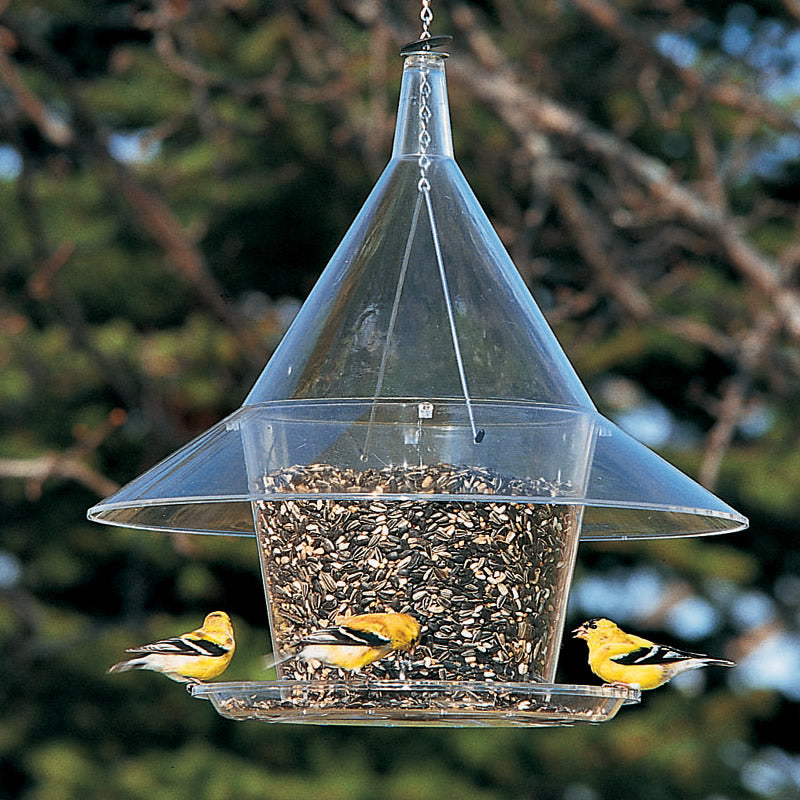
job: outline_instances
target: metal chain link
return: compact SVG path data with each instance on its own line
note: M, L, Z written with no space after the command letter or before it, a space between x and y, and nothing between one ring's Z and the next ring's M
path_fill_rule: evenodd
M428 128L431 112L429 101L431 94L431 89L428 79L428 71L426 68L422 73L420 88L419 125L418 141L420 154L418 161L420 176L417 189L421 192L429 192L430 186L427 176L430 161L427 152L431 139ZM424 40L430 38L430 25L433 20L433 12L430 4L432 0L422 0L422 5L420 16L422 23L422 32L419 40Z
M427 152L431 139L428 125L431 115L429 100L431 93L431 88L428 79L428 71L423 69L420 87L419 126L418 142L419 148L419 155L418 162L420 177L417 188L421 192L429 192L430 186L427 175L430 162Z
M422 8L420 13L420 17L422 22L422 32L420 38L422 40L429 38L431 35L429 29L433 19L433 12L430 6L431 0L422 0Z

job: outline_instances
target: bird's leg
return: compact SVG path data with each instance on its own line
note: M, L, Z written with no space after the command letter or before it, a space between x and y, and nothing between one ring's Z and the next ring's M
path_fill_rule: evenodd
M407 657L401 657L399 660L399 677L401 681L407 681L406 670L411 670L412 666L412 660L410 652Z
M185 680L186 691L194 698L194 689L199 686L204 685L203 681L196 679ZM207 696L206 699L210 699Z
M621 681L605 682L604 685L607 686L611 686L620 688L633 689L641 689L640 685L635 683L628 683Z

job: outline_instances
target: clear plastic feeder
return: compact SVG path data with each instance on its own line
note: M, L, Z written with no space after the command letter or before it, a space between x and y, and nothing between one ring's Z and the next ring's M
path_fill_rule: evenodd
M293 658L279 666L277 681L199 686L193 690L230 718L371 724L544 725L603 721L639 692L608 686L558 686L554 682L578 540L718 534L746 527L745 518L599 415L453 159L442 54L422 50L406 55L392 158L277 350L238 411L88 512L97 522L162 530L254 535L257 539L275 653L289 653L302 636L348 615L378 611L412 612L422 624L422 643L409 658L385 657L355 676Z

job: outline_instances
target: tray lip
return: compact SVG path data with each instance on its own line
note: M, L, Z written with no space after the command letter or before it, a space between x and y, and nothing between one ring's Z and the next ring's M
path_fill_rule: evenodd
M640 702L639 688L619 685L588 686L569 684L433 681L370 680L355 684L344 680L284 680L280 681L238 681L195 685L187 687L192 696L209 700L222 717L237 721L255 721L273 724L321 724L355 726L412 727L551 727L599 724L611 720L623 705ZM332 686L346 689L351 692L376 690L414 692L419 696L431 692L439 696L446 691L470 692L484 696L508 690L523 695L522 700L544 698L546 702L552 701L554 695L569 704L569 699L595 700L595 707L590 709L560 709L511 706L496 708L445 707L405 708L381 706L362 707L358 705L322 706L300 702L287 707L262 708L256 705L262 692L278 693L292 688L330 690ZM238 698L244 700L246 704L234 713L225 707L225 702Z
M187 684L187 689L194 698L209 699L224 694L228 696L241 696L267 691L282 691L291 689L322 690L345 690L353 693L382 691L420 694L450 692L470 692L480 694L503 692L512 692L532 696L554 696L622 700L624 704L639 703L642 693L638 687L612 684L590 685L526 682L456 681L366 679L361 681L335 680L297 680L285 679L274 681L240 681Z

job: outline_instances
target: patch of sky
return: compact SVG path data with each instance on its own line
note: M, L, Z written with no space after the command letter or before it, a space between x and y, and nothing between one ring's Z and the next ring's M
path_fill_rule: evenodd
M692 67L699 58L699 48L690 38L672 31L667 31L659 34L655 37L655 46L663 55L669 58L678 66L682 68Z
M697 595L689 595L670 607L666 615L666 622L671 631L690 641L703 639L709 636L719 627L720 617L719 613L709 601Z
M13 147L6 145L0 145L0 179L8 181L13 181L18 177L22 170L23 163L19 152Z
M742 420L740 420L737 426L738 431L747 438L754 439L762 437L772 429L776 421L776 415L775 410L764 404L758 404L751 409Z
M273 313L277 321L278 330L283 333L290 325L299 311L301 303L293 297L281 297L274 301L266 294L256 290L248 290L241 295L238 301L238 308L244 317L251 320L260 320Z
M789 30L780 20L760 17L749 4L735 3L728 10L719 34L720 48L733 59L737 59L755 70L756 90L769 100L784 106L795 101L800 93L800 30ZM768 179L777 179L781 177L786 164L800 158L800 137L792 132L777 136L774 142L760 150L753 159L745 173L758 175Z
M773 71L766 89L768 96L778 102L782 102L796 98L800 89L800 31L794 31L784 37L781 47L777 49L780 59L778 63L779 68Z
M736 57L743 57L752 44L753 37L751 31L744 25L737 22L727 24L723 27L720 39L720 43L724 51L730 55Z
M146 163L153 160L160 151L160 141L150 136L148 130L141 130L132 132L122 132L118 131L111 134L108 141L108 148L110 153L117 161L127 164L137 164Z
M737 593L730 607L729 612L734 622L742 629L747 629L766 624L776 617L776 608L774 600L763 592L752 590Z
M570 593L570 616L597 617L607 617L621 623L644 619L656 612L663 602L664 580L656 570L648 567L614 570L604 574L592 574L577 580Z
M601 800L601 797L595 789L584 783L572 783L566 787L562 796L562 800Z
M736 3L731 6L727 12L725 21L720 31L720 45L730 56L742 57L753 43L753 28L758 19L756 12L751 6L741 3Z
M784 573L776 579L774 590L774 595L778 601L790 607L800 607L800 576L792 573Z
M785 70L789 63L788 54L785 47L786 41L786 30L783 24L777 20L767 19L759 23L756 33L755 40L748 56L748 62L756 69L769 74Z
M779 691L791 700L800 701L800 635L785 631L780 631L760 642L757 647L738 663L737 668L732 674L731 682L746 689L773 689Z
M760 751L753 757L747 760L743 765L740 772L740 778L743 786L750 791L764 797L786 798L797 797L800 790L800 756L794 755L775 747L768 747Z
M781 21L769 18L758 20L753 9L738 3L729 13L720 35L720 44L725 52L747 64L756 71L761 82L761 90L769 100L782 103L796 97L800 88L800 31L787 29Z
M759 150L749 164L749 171L769 180L775 180L783 177L786 165L800 160L800 135L793 133L784 133L775 137L771 144ZM800 82L800 75L799 73L795 83L795 94Z
M773 150L778 157L785 160L795 160L800 158L800 135L793 133L783 133L777 137Z
M642 623L662 609L667 588L667 580L653 567L640 567L632 569L621 568L601 574L591 574L576 580L570 594L569 607L569 617L576 618L608 617L622 625ZM721 620L719 611L705 598L692 594L671 605L665 616L666 627L672 635L690 641L706 638L718 629ZM691 692L693 684L690 680L684 688Z
M609 376L594 387L603 404L607 409L606 413L618 426L631 436L647 446L656 448L668 445L677 448L696 446L698 439L698 431L692 426L678 419L661 403L648 395L632 381L618 376Z
M12 553L5 551L0 551L0 589L8 590L17 584L21 577L22 571L22 566L19 560Z
M615 413L613 419L622 429L642 443L650 447L659 447L668 443L674 430L673 417L665 407L656 401L650 400L636 406Z

